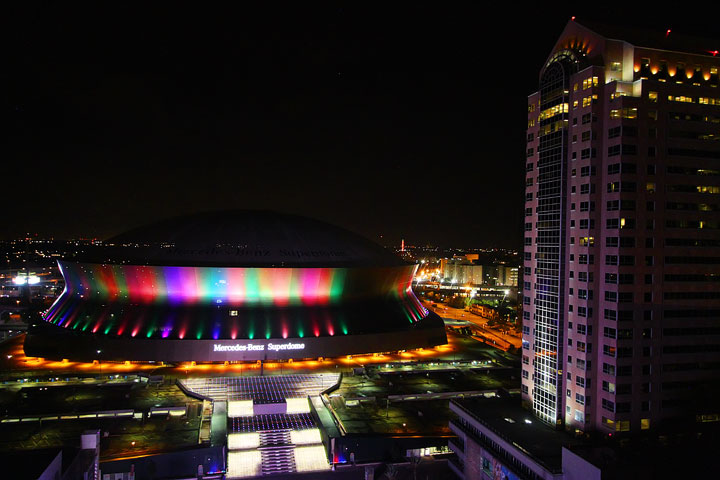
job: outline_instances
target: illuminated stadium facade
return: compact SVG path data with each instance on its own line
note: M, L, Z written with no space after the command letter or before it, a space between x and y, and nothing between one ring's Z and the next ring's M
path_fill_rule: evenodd
M38 323L32 326L25 342L25 354L36 357L80 360L181 361L222 362L330 357L428 347L447 343L443 323L437 315L425 309L413 294L411 284L416 268L363 237L324 223L292 215L253 211L231 211L181 217L131 231L109 240L107 246L72 260L59 261L67 288Z

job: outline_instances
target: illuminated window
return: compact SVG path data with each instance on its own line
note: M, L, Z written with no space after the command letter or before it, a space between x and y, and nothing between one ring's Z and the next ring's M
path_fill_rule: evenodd
M582 106L585 107L589 106L597 101L597 95L591 95L593 96L584 97L582 101Z
M546 109L541 112L539 116L539 120L541 121L569 111L567 103L562 103Z
M700 193L705 193L716 194L720 193L720 186L697 186L697 192Z
M580 245L583 246L594 246L594 237L581 237L580 240Z
M628 420L618 420L616 423L616 431L624 432L630 430L630 421Z
M596 76L592 77L589 77L583 80L583 89L585 89L593 87L597 87L599 82L599 78Z
M697 415L696 417L696 421L699 422L705 423L706 422L716 422L720 421L720 414L716 413L714 414L709 414Z
M648 97L649 101L653 102L657 102L658 98L658 92L655 92L651 91L649 92L648 93Z
M694 99L692 97L686 96L678 96L668 95L668 100L671 101L685 103L694 103Z
M650 419L646 418L645 419L641 419L640 426L641 424L641 430L646 430L650 428Z
M620 62L612 62L611 65L611 71L621 72L622 70L622 63Z
M720 98L715 98L701 97L698 99L698 103L706 105L720 105Z
M637 119L637 110L636 106L631 108L613 109L610 112L610 118L616 118Z

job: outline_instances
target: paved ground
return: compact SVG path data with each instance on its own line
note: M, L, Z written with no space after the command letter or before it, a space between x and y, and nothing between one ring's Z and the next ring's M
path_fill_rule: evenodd
M145 382L125 384L76 384L66 385L59 382L44 386L37 386L26 384L18 389L0 389L0 412L10 416L33 414L76 413L109 410L132 409L138 411L148 411L151 407L170 406L189 406L203 402L187 396L175 384L149 385Z
M26 386L19 389L0 389L0 408L3 413L12 416L35 414L66 414L118 409L130 409L146 413L155 406L187 406L189 414L185 417L158 417L143 419L101 419L47 420L43 422L11 423L0 424L0 451L6 451L79 445L81 432L90 429L101 429L101 459L130 456L167 451L197 445L199 424L198 407L202 402L187 396L175 384L161 385L134 384L126 385L63 385L59 382L49 386Z
M411 374L376 374L371 371L369 375L345 376L339 389L333 392L330 400L334 410L349 433L377 433L419 435L449 435L448 422L451 416L448 399L425 400L387 401L388 395L411 394L434 394L448 392L490 390L502 388L517 388L519 370L515 368L492 368L474 369L466 368L458 371L417 373Z
M487 346L469 337L448 332L449 345L431 349L387 355L370 355L347 358L268 365L264 367L264 375L296 373L344 372L345 379L332 402L349 432L418 435L447 435L450 414L447 399L386 402L387 395L440 393L461 390L482 390L516 386L520 363L518 357ZM20 378L47 380L57 378L61 381L46 384L13 382L0 387L0 414L84 412L122 408L146 411L155 406L193 405L200 402L183 394L173 383L176 378L212 376L257 375L261 372L257 365L214 365L178 366L119 364L94 365L27 359L22 356L22 338L0 343L0 360L15 379ZM63 420L17 424L0 424L0 451L79 444L79 437L84 430L98 428L102 432L102 460L157 453L197 445L199 425L198 408L190 408L195 412L186 418L112 419ZM158 386L144 384L99 386L82 382L118 382L131 373L165 376L166 383ZM417 469L417 478L453 478L446 464L429 462ZM335 471L336 478L364 478L364 469ZM396 479L413 478L410 469L402 469ZM346 400L368 398L376 397L349 407ZM420 371L412 374L404 370L410 368ZM14 356L8 362L1 361L8 355ZM367 373L353 376L355 370ZM376 479L383 478L378 472Z
M486 373L475 372L469 369L448 372L406 373L391 375L374 375L369 378L363 375L351 376L344 377L340 388L335 393L350 397L368 397L373 396L384 397L388 395L411 394L420 394L497 389L502 388L513 388L518 386L504 373L498 373L491 369L483 369L482 372L489 371ZM515 375L520 375L517 371Z
M341 402L333 402L333 405L338 405L337 412L344 426L349 433L356 434L370 434L417 435L434 436L449 435L448 421L450 417L449 404L448 400L392 402L387 407L384 400L376 402L360 402L357 406L349 407L343 407Z
M79 446L81 432L90 429L101 429L101 459L106 460L112 458L157 453L197 445L199 418L187 418L157 417L143 421L132 419L106 419L64 420L15 424L0 424L0 451L8 451L67 446Z

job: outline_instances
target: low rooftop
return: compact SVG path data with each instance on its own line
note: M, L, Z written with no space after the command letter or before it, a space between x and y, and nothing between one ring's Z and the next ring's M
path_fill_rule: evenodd
M580 446L588 442L584 439L573 436L564 431L553 429L535 418L531 412L522 408L518 398L512 397L476 398L451 400L453 403L493 432L546 468L551 471L557 471L561 469L562 463L562 447Z

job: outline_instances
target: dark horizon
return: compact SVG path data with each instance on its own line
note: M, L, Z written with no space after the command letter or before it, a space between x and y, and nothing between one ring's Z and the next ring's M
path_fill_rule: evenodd
M3 166L6 205L0 239L21 238L27 231L57 238L105 238L142 224L185 213L233 208L269 209L308 216L342 226L385 244L433 244L442 246L521 248L526 96L536 90L538 72L571 14L581 21L612 22L703 36L713 35L708 14L705 28L689 16L660 19L622 8L584 15L578 9L548 12L539 7L520 18L509 10L492 16L478 5L439 9L414 5L376 9L348 6L217 11L165 10L159 5L140 11L124 4L69 11L65 5L19 8L10 15L12 48L6 74L10 154Z

